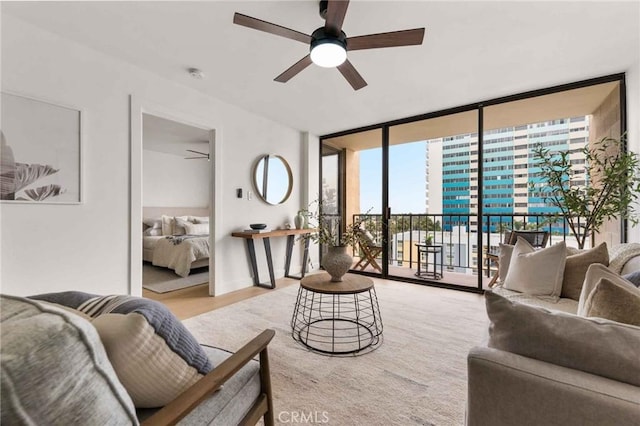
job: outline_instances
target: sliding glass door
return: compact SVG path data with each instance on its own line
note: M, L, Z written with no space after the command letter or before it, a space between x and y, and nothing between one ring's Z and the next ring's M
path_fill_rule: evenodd
M477 290L486 289L497 270L494 255L510 230L548 231L550 244L563 240L570 246L577 244L563 219L558 219L559 210L550 206L539 189L542 184L533 151L539 145L554 152L567 151L573 168L571 184L588 185L583 149L603 137L619 138L625 130L624 79L618 75L602 78L510 97L373 126L364 130L347 131L322 138L324 169L337 169L324 154L326 150L340 153L338 169L341 180L337 207L332 210L344 226L360 219L377 248L373 254L360 246L352 247L355 272L432 285ZM587 246L605 241L614 244L625 241L625 224L612 219L598 235L589 236ZM332 201L331 185L323 178L323 197Z
M366 244L362 241L349 249L354 258L353 270L382 276L384 264L383 258L385 254L381 248L384 244L384 238L382 216L382 189L383 185L382 133L380 128L370 131L352 133L343 137L324 139L322 145L323 163L331 161L324 153L340 152L339 159L340 163L338 167L342 189L338 202L338 209L323 206L332 196L325 190L325 175L324 165L322 172L322 195L323 213L326 218L339 221L343 228L358 220L362 222L363 232L371 236L371 241Z
M390 253L389 276L442 284L478 287L477 183L478 179L478 111L472 110L464 112L399 124L389 127L388 161L389 167L388 189L391 214L389 220L389 237Z

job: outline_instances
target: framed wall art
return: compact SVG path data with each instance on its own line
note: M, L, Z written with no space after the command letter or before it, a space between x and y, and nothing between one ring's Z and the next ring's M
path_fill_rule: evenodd
M82 114L80 110L14 94L2 92L1 96L0 197L1 202L18 203L76 204L82 203Z

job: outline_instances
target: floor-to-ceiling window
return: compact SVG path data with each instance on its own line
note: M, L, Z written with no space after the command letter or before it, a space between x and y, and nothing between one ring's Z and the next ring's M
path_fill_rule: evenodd
M382 184L383 164L381 147L382 143L382 134L380 128L369 131L357 132L331 138L325 138L322 142L322 162L321 181L323 185L322 194L322 206L328 201L331 206L331 195L324 190L325 180L330 178L333 170L338 170L341 184L338 199L338 204L336 209L331 208L323 209L323 215L329 220L338 220L343 227L350 224L365 212L368 216L362 225L373 237L375 243L381 246L385 237L382 231ZM358 270L364 269L376 274L382 274L382 258L378 257L376 261L363 262ZM360 246L350 247L355 259L354 267L363 255ZM329 165L334 160L330 159L331 153L341 153L333 159L339 159L340 164L332 169ZM325 171L325 162L327 166Z
M324 145L340 149L343 196L339 202L342 221L346 224L357 218L365 218L364 223L383 248L377 255L377 268L370 264L358 272L429 284L480 290L485 288L496 268L485 256L495 250L508 229L546 229L551 235L551 243L564 239L570 246L572 237L563 222L535 188L538 177L532 150L538 145L569 152L576 184L584 173L584 156L580 149L605 136L620 137L625 128L624 95L624 75L616 75L488 101L453 109L376 125L363 130L347 131L321 138ZM592 240L615 243L624 241L624 224L613 220ZM354 247L354 266L362 252ZM431 267L437 272L432 274L424 269Z

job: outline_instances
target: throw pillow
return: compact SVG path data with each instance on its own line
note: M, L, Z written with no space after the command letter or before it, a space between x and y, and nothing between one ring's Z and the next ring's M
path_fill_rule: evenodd
M499 261L499 282L504 283L510 265L510 261L513 253L514 246L506 244L500 243L499 246L498 263Z
M598 317L610 320L633 325L640 326L640 291L636 288L618 284L611 280L606 278L601 278L589 295L583 308L582 315L586 317Z
M93 424L138 424L134 407L131 399L117 377L96 331L90 322L79 316L58 308L28 299L10 296L0 296L2 354L1 391L1 405L0 424L34 424L86 425Z
M597 246L588 250L584 250L576 254L567 256L564 273L562 288L561 297L579 300L586 273L590 265L596 263L602 264L608 267L609 259L607 246L604 242Z
M490 321L488 346L539 360L609 378L636 386L640 386L640 370L638 366L638 347L640 347L640 327L638 327L602 319L588 318L512 302L492 292L485 293L487 311Z
M632 272L623 276L623 278L627 280L633 284L637 287L640 287L640 270L637 270L639 271Z
M593 264L589 266L586 274L578 305L577 315L584 316L584 311L586 302L589 296L595 287L602 278L606 278L618 285L623 286L627 286L632 289L634 288L633 284L623 278L606 266L599 264Z
M198 224L188 222L184 224L184 227L187 235L208 235L209 233L209 223L202 223Z
M213 368L210 361L196 340L162 303L147 299L129 296L96 296L79 292L66 292L41 295L32 297L69 306L87 314L93 318L92 322L100 335L110 360L120 380L138 408L161 407L174 399Z
M566 258L566 246L564 241L547 248L536 250L523 238L519 237L514 247L509 266L504 283L504 288L536 296L548 296L556 299L560 296Z

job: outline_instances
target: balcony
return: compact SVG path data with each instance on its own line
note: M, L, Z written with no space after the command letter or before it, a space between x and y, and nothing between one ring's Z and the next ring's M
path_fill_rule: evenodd
M550 235L548 246L564 240L568 246L578 246L564 219L551 215L537 214L483 214L480 229L483 241L482 246L478 251L478 227L476 215L450 214L399 214L391 216L388 229L388 275L413 281L429 281L448 285L478 288L478 273L482 273L482 288L486 289L491 278L497 270L495 265L484 256L488 252L498 252L499 243L504 241L506 231L513 229L541 230L548 231ZM428 236L431 237L431 244L443 246L443 254L436 260L437 264L442 263L443 277L437 281L416 276L419 260L417 244L424 244ZM382 214L358 214L353 216L353 221L360 220L379 243L383 237ZM357 247L353 249L354 265L360 260L361 254ZM369 266L363 271L379 274L373 267ZM376 260L382 265L382 255Z

